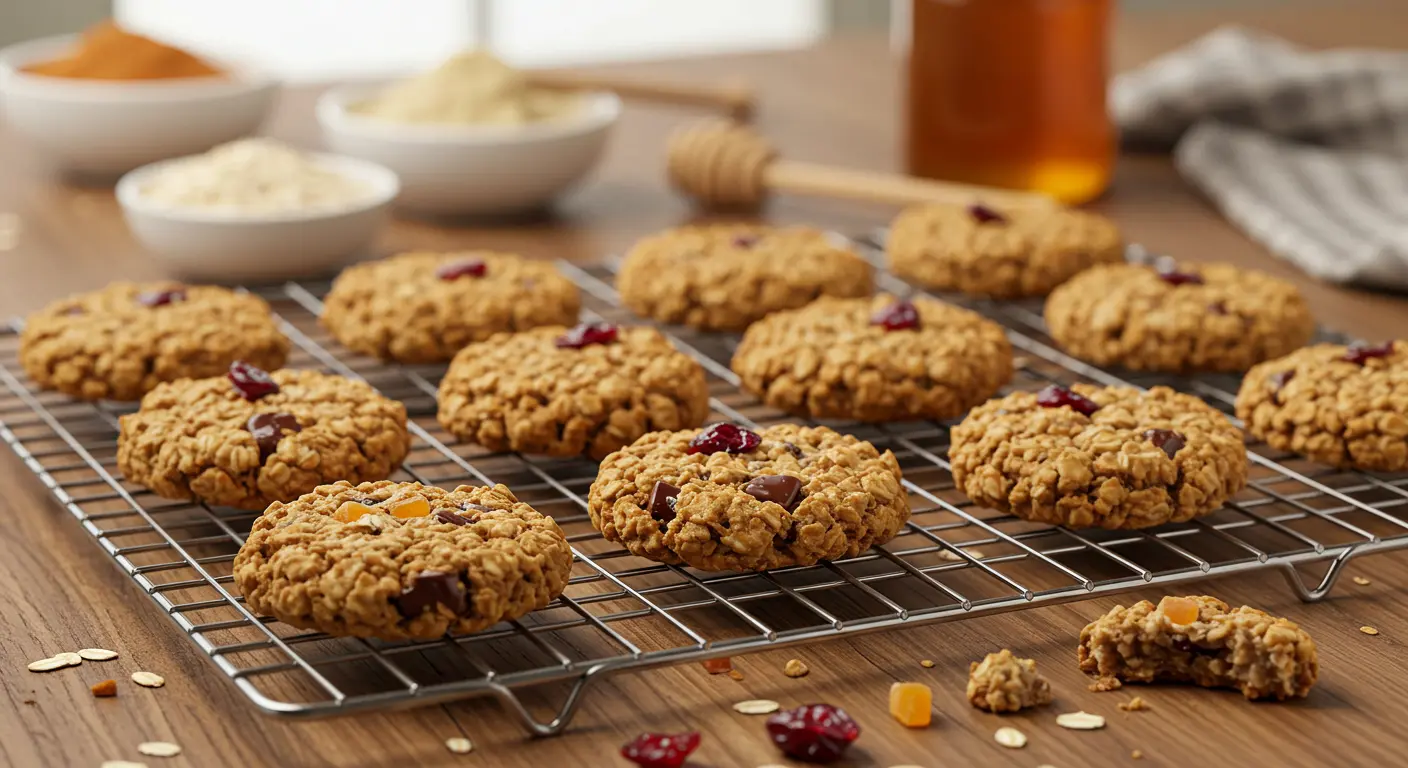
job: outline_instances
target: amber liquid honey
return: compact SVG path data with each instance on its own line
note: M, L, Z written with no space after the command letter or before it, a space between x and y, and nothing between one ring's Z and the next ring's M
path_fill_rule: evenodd
M1043 191L1065 202L1076 203L1096 198L1108 185L1115 156L1115 138L1105 105L1107 74L1106 51L1111 0L912 0L912 24L908 68L907 163L910 174L1001 187Z

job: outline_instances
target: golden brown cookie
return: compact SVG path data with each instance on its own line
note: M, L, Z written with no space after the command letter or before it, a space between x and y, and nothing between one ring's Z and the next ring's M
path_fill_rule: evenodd
M1408 468L1408 342L1392 341L1380 344L1320 345L1304 348L1252 368L1244 378L1236 400L1237 415L1245 422L1247 431L1277 449L1294 452L1329 465L1395 473Z
M262 368L273 369L284 365L291 344L279 330L267 304L257 296L212 286L185 286L174 283L144 283L116 282L101 289L60 300L27 317L22 333L19 359L29 377L43 387L84 399L136 400L162 382L222 375L234 360L245 360Z
M903 302L887 294L868 298L822 298L802 308L774 313L750 326L732 359L732 366L744 387L778 410L814 417L881 421L955 418L994 395L1012 376L1012 350L1002 327L973 312L925 297Z
M321 322L343 345L357 352L404 363L445 362L464 346L502 332L512 332L547 325L574 325L580 306L579 288L551 264L503 253L472 251L455 253L412 252L349 267L338 276L326 298Z
M885 245L890 270L897 275L933 289L1000 298L1042 296L1081 271L1098 264L1123 261L1123 243L1114 224L1098 215L1061 207L1020 210L999 210L983 205L924 204L907 208L893 221Z
M1045 306L1046 324L1053 339L1070 354L1099 365L1172 372L1213 371L1241 372L1262 361L1283 355L1309 342L1316 323L1296 286L1263 273L1222 264L1176 264L1163 259L1152 266L1129 264L1095 266L1053 291Z
M980 662L971 662L966 694L970 703L976 708L996 713L1010 713L1050 703L1053 697L1049 681L1038 671L1034 660L1016 657L1008 648L995 653L990 653Z
M681 324L704 330L741 330L771 312L799 307L821 296L869 296L873 285L870 265L822 231L801 227L780 228L749 224L717 224L675 228L640 240L626 255L615 283L623 302L638 315L666 323Z
M701 364L677 350L655 329L591 323L569 329L556 325L515 334L502 334L464 348L454 359L439 387L439 422L451 434L494 450L566 456L586 454L597 461L652 431L685 429L702 425L710 410L707 382Z
M1241 432L1220 412L1196 398L1161 386L1149 390L1076 384L1072 391L1051 385L1040 393L1017 392L976 407L951 433L950 462L955 483L973 502L1029 520L1078 528L1128 529L1189 520L1217 509L1246 485L1248 466Z

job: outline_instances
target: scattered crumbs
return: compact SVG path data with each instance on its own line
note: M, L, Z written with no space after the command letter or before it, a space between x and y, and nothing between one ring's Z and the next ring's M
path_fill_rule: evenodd
M33 699L25 699L22 703L26 705L36 705L37 701Z
M712 675L729 673L732 669L731 659L728 656L705 660L701 663L707 672Z
M1373 636L1379 634L1379 630L1371 626L1363 626L1359 628L1360 632L1364 634Z
M920 661L920 665L925 668L932 668L936 666L935 662L929 659L924 659Z
M473 751L474 746L470 739L462 737L456 737L445 740L445 748L452 753L461 755L468 754Z
M1357 585L1362 586L1366 586L1372 583L1368 578L1360 576L1356 576L1351 580Z
M1131 759L1139 760L1143 758L1143 754L1141 750L1135 748L1131 753Z
M91 686L91 692L94 697L115 697L117 694L117 682L111 678L100 682Z
M174 757L182 753L182 748L175 743L158 741L140 743L137 748L138 752L146 756L161 757Z
M783 670L785 675L790 678L798 678L806 676L810 672L809 668L804 662L799 659L794 658L787 661Z
M1088 685L1088 690L1092 692L1109 692L1122 688L1122 682L1117 678L1110 676L1101 676Z
M1148 711L1150 708L1146 701L1139 696L1135 696L1126 702L1121 702L1117 705L1120 710L1128 712L1144 711Z
M744 675L738 670L734 669L730 669L728 672L728 676L735 681L741 681L744 679Z

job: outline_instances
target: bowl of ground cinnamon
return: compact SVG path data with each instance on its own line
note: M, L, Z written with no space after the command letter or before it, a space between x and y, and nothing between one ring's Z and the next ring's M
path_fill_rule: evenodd
M269 77L104 22L79 35L34 40L0 50L0 96L9 126L62 170L93 175L117 175L150 162L196 153L256 131L270 107L278 85Z

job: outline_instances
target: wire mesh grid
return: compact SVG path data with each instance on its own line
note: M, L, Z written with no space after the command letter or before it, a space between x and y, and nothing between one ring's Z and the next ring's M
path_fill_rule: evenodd
M404 400L412 417L413 449L395 479L445 486L500 482L562 526L574 548L573 574L565 593L546 608L482 632L422 643L339 638L295 628L249 612L232 588L231 563L256 513L162 499L120 478L116 466L117 418L132 406L81 402L38 389L19 372L17 323L0 335L0 434L94 539L258 707L272 714L316 716L420 705L479 695L495 695L536 735L565 729L590 682L610 673L768 649L862 632L950 620L1164 583L1256 570L1278 569L1303 599L1318 599L1331 588L1345 561L1358 554L1408 546L1408 477L1333 470L1254 444L1251 483L1226 508L1191 522L1139 531L1075 531L1027 522L973 505L954 487L947 462L948 424L925 422L883 425L826 422L894 452L903 469L914 515L892 542L850 559L760 573L708 573L643 560L602 539L590 524L584 499L597 470L592 462L502 454L453 443L434 421L434 396L443 367L390 365L349 352L332 340L316 323L327 283L292 283L259 291L273 306L295 347L289 367L311 367L365 379L389 397ZM1237 383L1236 377L1120 377L1064 356L1045 337L1037 303L988 303L947 296L1003 323L1023 360L1006 391L1077 382L1173 385L1230 411ZM760 425L794 420L741 391L727 364L738 337L666 327L677 347L699 360L709 377L713 417ZM638 322L618 303L609 263L589 270L564 263L560 268L583 288L585 316L616 322ZM547 706L529 707L520 692L549 684L565 692ZM1304 581L1298 566L1324 561L1324 575ZM903 296L913 289L883 274L881 288Z

